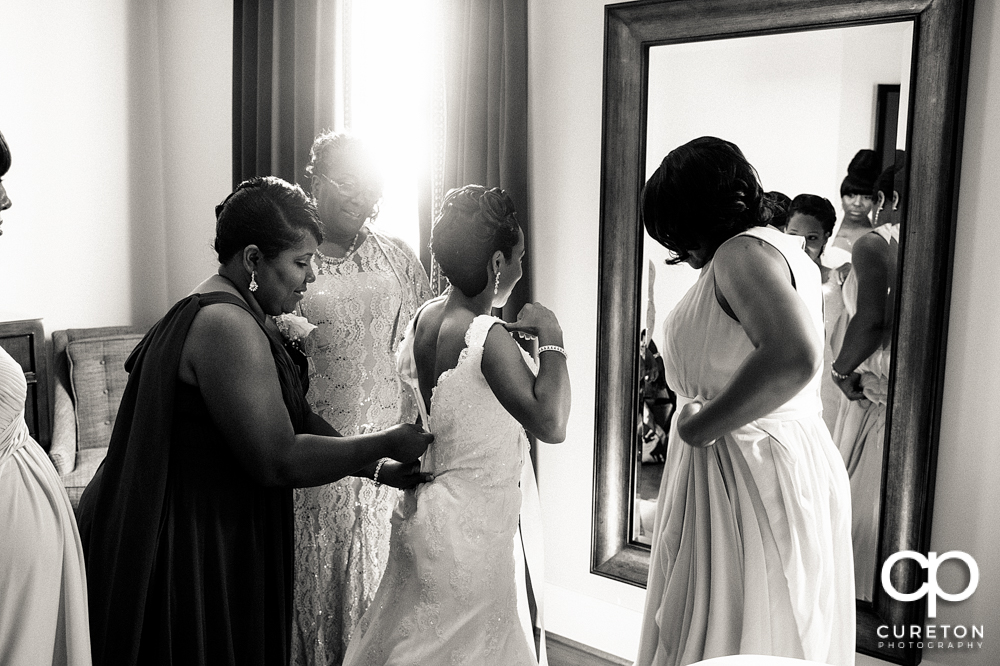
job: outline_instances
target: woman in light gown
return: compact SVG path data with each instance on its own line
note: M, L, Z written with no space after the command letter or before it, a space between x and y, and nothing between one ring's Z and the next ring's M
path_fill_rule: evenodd
M406 326L420 305L431 296L428 278L416 255L405 243L373 227L382 190L381 178L362 140L348 133L325 132L314 139L308 170L325 236L314 257L316 280L300 304L300 313L318 327L305 341L311 357L310 386L307 398L313 410L344 436L380 431L400 423L414 423L417 415L416 406L402 387L395 369L395 353ZM293 637L293 663L302 666L340 666L350 636L374 595L386 563L389 548L390 514L397 501L399 465L390 461L379 470L379 484L372 480L374 466L365 477L348 477L332 484L295 490L295 615Z
M820 196L809 194L800 194L791 201L788 211L788 222L784 233L803 237L805 241L805 251L819 268L821 274L825 324L824 369L829 369L839 349L846 323L841 316L844 310L841 288L846 271L827 267L822 264L822 258L836 222L836 213L831 202ZM824 420L831 432L835 424L842 394L828 372L822 372L821 388Z
M846 465L851 484L853 515L853 542L857 598L870 602L877 577L878 533L882 479L888 385L891 360L891 339L894 316L896 270L903 200L905 171L901 151L895 164L880 175L875 186L874 229L854 242L851 269L844 283L842 293L848 323L839 352L831 367L831 377L843 393L832 434Z
M680 665L731 654L760 654L809 659L832 664L854 664L855 608L850 531L850 491L846 471L821 417L819 386L823 338L822 300L819 270L802 249L802 240L767 226L757 174L735 144L705 136L670 152L646 185L641 206L647 232L674 254L673 260L702 270L698 280L667 317L662 352L668 382L677 393L678 416L673 421L655 522L646 598L637 665Z
M30 666L87 665L91 663L87 592L83 551L72 507L62 483L43 449L30 437L24 415L27 386L22 368L4 349L0 347L0 663ZM11 155L5 139L0 132L0 226L3 212L12 206L2 181L11 165Z
M470 185L448 193L433 232L432 249L451 286L447 294L426 304L411 322L398 355L399 372L413 392L423 422L435 436L435 446L424 455L422 470L434 474L432 481L405 492L392 517L393 527L388 565L372 605L360 623L346 655L345 666L430 664L527 665L538 663L518 617L513 540L522 497L519 485L523 461L529 454L525 428L542 441L563 441L570 405L570 389L560 327L554 315L540 304L526 304L512 325L490 315L491 309L503 306L521 275L524 240L511 199L503 190ZM540 346L537 373L530 357L520 348L508 331L537 337Z

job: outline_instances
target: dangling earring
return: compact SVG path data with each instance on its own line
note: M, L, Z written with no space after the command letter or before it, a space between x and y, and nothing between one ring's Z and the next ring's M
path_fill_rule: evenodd
M255 279L255 270L253 270L251 276L251 280L249 284L249 290L252 292L256 292L258 289L258 285Z
M494 295L498 294L499 285L500 281L500 273L501 272L497 271L495 279L494 291Z

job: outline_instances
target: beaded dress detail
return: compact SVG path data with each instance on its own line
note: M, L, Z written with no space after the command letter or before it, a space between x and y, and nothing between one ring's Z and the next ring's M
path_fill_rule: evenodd
M355 251L340 259L318 254L314 264L316 278L301 304L301 314L318 327L305 341L305 352L310 355L310 385L307 398L314 411L345 436L379 431L400 423L416 421L417 410L409 393L403 390L395 369L395 353L406 326L420 305L431 296L427 277L416 255L402 242L371 228ZM351 633L375 594L389 551L389 518L400 494L396 489L356 477L348 477L332 484L295 490L295 610L292 664L340 665Z
M376 597L360 624L344 661L347 665L422 664L524 665L537 663L518 620L514 556L511 545L517 527L521 501L520 479L523 462L528 455L528 441L522 427L498 402L481 371L484 342L492 326L500 320L484 314L474 319L465 336L466 345L455 368L442 373L431 395L431 414L425 414L412 351L412 323L399 351L399 374L413 391L426 426L436 437L423 458L422 470L434 474L434 480L404 493L392 516L393 529L388 564ZM534 362L525 354L527 364L535 371Z

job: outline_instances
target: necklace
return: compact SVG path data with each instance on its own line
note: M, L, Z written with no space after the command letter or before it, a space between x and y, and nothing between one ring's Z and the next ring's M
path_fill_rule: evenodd
M345 257L350 254L354 251L360 234L360 229L355 235L345 253Z
M356 249L357 244L360 234L360 229L355 235L349 245L346 249L343 257L334 257L327 255L317 248L316 252L320 258L326 261L337 261L345 259Z

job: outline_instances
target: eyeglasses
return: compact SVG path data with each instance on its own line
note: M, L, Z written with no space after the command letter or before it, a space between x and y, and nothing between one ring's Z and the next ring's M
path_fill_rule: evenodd
M365 198L374 200L378 199L381 193L377 187L369 185L364 186L354 181L348 180L340 182L334 180L325 174L321 173L317 173L316 175L331 185L335 187L340 195L348 199L352 199L361 194L365 195Z

